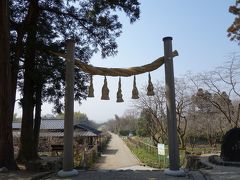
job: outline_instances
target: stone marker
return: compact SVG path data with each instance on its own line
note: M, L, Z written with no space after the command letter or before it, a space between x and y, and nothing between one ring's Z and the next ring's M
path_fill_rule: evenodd
M240 162L240 128L234 128L230 130L224 135L222 142L221 149L221 158L225 161L231 161Z

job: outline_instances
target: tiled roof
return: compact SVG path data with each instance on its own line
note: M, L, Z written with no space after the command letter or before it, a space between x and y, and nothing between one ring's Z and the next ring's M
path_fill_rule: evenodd
M85 130L86 131L90 131L97 135L100 135L101 133L102 132L96 129L91 127L84 124L76 124L75 126L74 124L74 129L78 128L81 129Z
M63 130L64 128L64 120L60 120L56 119L58 120L42 120L41 123L40 129L43 130ZM13 122L12 125L13 129L21 129L21 122Z
M43 120L41 121L41 125L40 129L44 130L45 128L45 130L50 129L57 129L61 130L62 129L63 131L64 127L64 120Z
M50 135L49 133L51 133L54 137L55 135L58 136L63 136L64 126L64 120L54 120L50 119L50 120L43 119L41 122L40 130L43 131L40 133L44 133ZM74 124L74 129L78 131L74 132L75 134L76 132L81 136L97 136L101 134L101 131L99 131L96 129L84 124L76 124L75 126ZM21 122L13 122L12 125L13 129L16 130L21 129ZM44 132L44 130L49 130L52 132ZM57 134L58 132L58 135Z
M62 137L64 136L64 132L51 132L43 131L45 132L40 132L40 137ZM89 131L74 131L74 137L79 137L77 136L84 137L96 137L97 135ZM15 130L13 133L14 138L15 137L20 137L20 132L18 131L16 132Z

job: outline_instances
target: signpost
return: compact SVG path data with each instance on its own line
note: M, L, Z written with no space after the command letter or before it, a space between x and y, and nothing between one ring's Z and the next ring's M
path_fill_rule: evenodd
M163 162L164 164L163 165L165 166L165 145L163 144L158 143L157 147L158 151L158 158L160 162L161 160L161 156L163 156Z
M165 156L165 145L163 144L159 144L159 142L157 148L158 146L158 155L162 155Z

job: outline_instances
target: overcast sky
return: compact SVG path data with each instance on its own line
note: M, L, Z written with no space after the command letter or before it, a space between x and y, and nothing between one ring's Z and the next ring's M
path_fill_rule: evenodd
M140 18L135 24L131 24L124 14L120 16L123 27L121 36L117 39L118 45L118 54L114 57L103 59L97 54L90 61L92 65L107 67L127 67L143 65L149 63L163 55L163 45L162 38L166 36L173 36L173 49L178 50L179 56L174 59L174 68L176 77L180 77L190 71L196 73L212 70L216 67L221 65L228 59L225 57L234 52L239 52L239 47L236 42L232 42L228 39L226 30L234 20L234 16L228 12L229 6L234 4L236 0L206 0L200 1L186 0L182 1L176 0L149 0L141 1L141 13ZM100 76L93 76L94 84L95 98L89 98L80 105L75 102L75 111L80 111L87 114L88 118L98 122L103 122L113 118L115 114L122 115L128 109L132 108L131 94L133 77L126 78L122 78L122 87L124 103L116 103L116 97L118 77L112 78L107 78L110 91L110 101L104 101L100 100L101 96L101 90L104 78ZM151 73L153 82L160 81L164 84L164 67L162 67ZM137 75L137 85L139 90L148 82L147 78L148 74ZM52 113L51 105L43 104L42 115ZM16 108L16 111L20 117L21 115L20 109Z

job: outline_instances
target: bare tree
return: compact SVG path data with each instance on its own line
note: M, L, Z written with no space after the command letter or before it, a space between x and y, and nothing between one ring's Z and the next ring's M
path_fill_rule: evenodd
M117 133L117 124L115 119L109 119L105 124L105 128L109 131L116 133Z
M146 127L151 135L151 136L155 143L160 143L158 142L164 143L167 138L167 122L166 107L165 88L158 82L155 86L154 90L155 92L155 96L151 97L148 96L143 93L144 92L140 93L140 100L135 102L135 107L141 111L145 112L147 115L148 126ZM176 82L176 103L177 125L177 130L180 142L182 148L186 146L185 139L187 127L187 120L188 116L187 115L189 107L191 103L191 97L188 92L188 86L184 79L177 79Z
M163 86L158 82L155 86L154 90L155 92L155 96L147 96L145 92L146 87L145 89L141 91L139 95L140 99L137 101L133 101L135 108L137 108L141 113L145 119L147 123L145 128L146 128L152 139L154 143L154 144L161 143L159 142L164 143L166 139L167 135L167 129L166 118L167 120L166 112L166 108L165 91Z
M208 72L195 75L189 75L188 78L192 85L193 89L195 92L192 98L193 103L191 112L189 114L190 117L188 134L189 138L194 138L197 136L202 137L206 137L209 144L213 147L215 147L217 143L226 132L231 128L235 127L239 127L240 99L240 88L239 84L240 68L240 59L237 54L233 54L229 57L229 61L223 66L217 68L213 71Z
M211 147L216 147L216 146L218 135L221 131L220 132L221 128L222 130L220 120L218 114L219 114L216 109L212 104L211 99L213 99L213 97L211 93L200 88L192 97L193 107L191 113L194 118L194 122L192 122L191 126L192 130L191 131L193 134L190 135L197 137L195 136L200 135L199 137L201 137L206 138L208 142ZM198 124L195 127L194 124ZM194 134L197 132L198 132L198 134ZM200 134L199 132L200 129Z
M124 114L124 115L120 117L121 116L115 115L115 119L112 119L105 123L106 128L110 131L115 132L113 133L118 133L122 135L128 135L130 132L135 133L137 128L137 125L138 113L132 110L127 110Z
M232 54L229 58L230 60L223 66L217 68L216 70L209 73L203 74L200 77L200 81L205 87L205 89L209 91L209 92L214 95L210 98L206 98L224 117L228 122L231 128L232 127L239 127L240 109L240 56L236 54ZM231 99L233 99L234 103L233 104Z
M182 78L183 79L176 79L175 87L176 99L176 105L177 131L179 137L181 149L186 147L186 133L187 129L188 121L189 116L188 116L191 106L192 103L189 84L187 83L186 79Z

